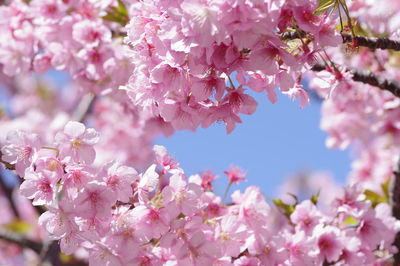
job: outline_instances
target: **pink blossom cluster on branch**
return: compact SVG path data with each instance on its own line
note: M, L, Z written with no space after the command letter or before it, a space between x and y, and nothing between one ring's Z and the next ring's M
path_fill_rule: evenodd
M129 103L118 92L108 97L97 97L94 101L90 111L83 120L102 132L102 141L97 146L98 154L96 163L100 164L112 159L116 159L122 163L127 163L141 169L148 166L152 159L152 142L156 136L162 134L168 136L174 131L170 124L165 122L158 117L154 117L148 110L133 106ZM66 123L75 116L75 112L82 96L79 85L74 83L58 88L48 79L39 79L32 75L26 74L6 79L3 94L11 102L6 114L0 117L0 142L4 142L8 131L21 130L35 133L46 139L51 139L55 131L63 128ZM109 150L118 150L118 154L110 153Z
M226 125L228 134L234 129L236 123L240 123L239 114L253 114L258 104L245 90L244 86L259 93L266 91L270 101L274 103L277 99L275 88L279 86L279 90L293 98L300 98L302 108L310 101L301 84L301 74L305 71L304 64L313 63L313 54L322 47L338 45L341 41L340 35L334 30L331 19L323 14L315 16L316 1L180 1L149 1L136 3L130 7L131 21L126 27L128 36L125 40L131 49L130 56L135 68L125 88L134 103L144 106L152 106L156 112L178 130L187 129L195 130L198 126L207 127L215 121L223 121ZM310 32L313 36L313 50L300 43L290 46L279 37L290 27ZM232 81L235 77L239 83L236 88ZM230 80L230 86L225 85Z
M348 47L332 47L327 49L327 59L335 63L340 69L332 67L317 73L309 73L310 81L310 87L326 100L322 103L322 111L321 128L328 132L327 147L344 149L352 145L355 149L355 159L352 165L352 171L349 175L349 182L361 184L363 188L373 190L381 194L380 185L391 179L393 170L398 162L400 151L399 135L400 131L400 125L398 121L399 114L400 99L389 92L380 90L373 86L353 81L348 68L366 69L377 75L393 80L400 80L400 71L398 67L398 55L390 50L373 50L362 47L352 47ZM378 36L384 32L394 38L399 38L398 28L400 13L397 1L387 1L380 6L369 1L353 1L348 3L351 17L357 20L361 29L372 36ZM346 49L357 50L348 57Z
M122 165L115 161L98 166L94 166L95 154L94 146L99 140L99 133L77 122L68 122L62 131L56 132L53 142L45 142L37 135L21 131L14 131L9 134L6 145L2 147L3 160L13 164L23 179L20 189L21 194L33 200L33 205L44 205L48 210L39 217L39 222L53 239L60 240L61 250L68 254L84 249L88 254L90 265L139 265L149 263L153 265L207 265L322 265L327 262L336 265L351 265L356 262L368 265L385 263L397 249L391 246L399 226L390 213L390 205L382 203L373 208L356 186L346 188L332 202L331 208L326 212L319 211L314 201L306 200L294 206L292 211L284 213L267 203L257 187L249 187L243 194L236 190L232 195L232 203L225 205L221 199L210 190L210 174L189 176L188 180L183 171L162 146L154 146L155 161L145 172L139 173L133 168ZM234 168L226 172L231 184L245 177L240 170Z
M102 19L100 15L105 15L109 6L114 1L74 1L44 0L23 1L11 1L10 5L0 7L0 27L2 34L0 41L0 62L3 66L3 72L7 75L13 76L34 71L39 74L45 73L52 68L70 73L72 78L77 81L84 91L92 91L99 92L110 88L114 88L126 82L128 73L132 71L130 62L124 58L120 38L112 38L113 31L119 32L121 27Z

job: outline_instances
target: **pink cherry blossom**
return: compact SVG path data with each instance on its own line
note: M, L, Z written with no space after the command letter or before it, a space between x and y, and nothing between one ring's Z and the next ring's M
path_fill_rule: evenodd
M321 219L321 215L314 204L309 200L306 200L301 203L297 205L294 211L291 215L290 217L292 222L295 224L297 229L304 232L308 235L312 234L315 226L319 224Z
M128 202L130 197L134 196L133 195L132 187L131 186L134 181L136 181L137 173L135 169L125 166L121 165L115 162L109 164L105 166L105 176L102 178L107 185L116 195L117 200L124 202Z
M237 184L240 182L238 181L246 181L245 175L246 175L240 168L233 166L232 166L229 171L225 171L223 172L227 175L230 184L234 183Z
M25 169L31 165L33 158L35 154L41 147L41 142L39 136L36 134L27 133L20 131L11 131L7 136L7 144L1 148L2 156L2 160L15 165L16 171L20 176L24 176Z
M321 256L321 261L325 260L329 262L333 262L337 261L342 253L343 247L344 249L343 239L338 228L328 226L323 228L319 227L315 228L315 236L317 239L317 243L319 250L319 256Z
M96 23L95 21L83 20L74 24L73 28L72 35L75 40L83 45L92 46L96 46L100 44L100 42L111 42L111 31L100 22Z
M91 181L86 184L83 190L78 193L77 197L74 201L74 205L76 206L76 213L82 217L87 218L94 216L100 217L104 217L110 214L110 207L114 204L116 200L113 196L113 192L107 187L105 183L100 182L96 181Z
M77 162L83 162L90 163L94 161L95 155L95 151L93 147L99 140L99 135L95 130L90 128L86 129L84 125L78 122L69 122L64 126L64 131L57 134L55 138L60 150L60 155L67 160L71 160Z
M56 188L57 178L53 177L42 172L34 172L29 170L25 172L25 181L21 185L20 190L22 195L26 196L28 198L33 199L33 205L39 205L50 204L54 199L57 193Z
M162 192L163 197L174 202L170 203L175 207L173 207L178 213L183 213L184 215L189 216L193 215L193 213L197 211L199 207L198 200L197 200L201 193L200 187L196 184L192 183L186 184L186 182L180 174L174 174L170 179L169 186L165 187Z

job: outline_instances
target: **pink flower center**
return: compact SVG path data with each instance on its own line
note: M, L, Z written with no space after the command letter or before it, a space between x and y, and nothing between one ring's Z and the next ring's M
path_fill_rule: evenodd
M52 171L56 171L57 170L58 162L55 160L51 160L48 164L48 170Z
M78 140L73 140L72 143L71 143L74 148L78 148L81 144L82 143Z
M48 4L44 6L44 14L50 16L55 15L57 13L58 9L57 5L53 4Z
M304 21L308 21L314 23L320 22L319 21L319 20L318 16L315 16L311 10L304 10L302 13L302 19L303 17Z
M87 37L89 41L93 42L99 39L100 38L100 34L99 32L95 30L92 30L88 33L88 37Z
M322 236L318 241L318 245L320 249L320 250L325 251L329 250L332 245L331 241L326 236Z
M73 171L72 173L71 171L70 177L74 183L79 183L81 180L81 172L79 171Z
M95 205L96 205L100 198L98 193L96 192L91 192L89 196L90 201Z
M232 93L231 94L229 99L229 103L232 105L236 112L237 111L240 107L243 101L242 96L241 98L241 94L234 92Z
M97 64L95 63L100 63L102 58L102 56L100 52L96 50L95 50L91 52L89 56L90 58L90 60L91 62Z
M23 160L29 158L31 156L33 149L31 147L27 146L25 147L23 147L20 151L18 155L18 159L21 160Z
M38 189L39 190L45 193L48 193L52 191L50 184L48 181L43 181L39 184Z
M310 224L311 226L312 220L311 218L307 216L303 221L303 224L308 227Z
M368 221L363 221L361 224L361 226L359 230L361 234L366 235L371 233L372 229L372 227Z
M209 213L216 214L218 213L220 208L218 204L212 203L208 205L207 210Z
M151 265L151 259L149 257L145 256L144 255L141 259L140 266L144 266Z
M149 215L148 213L148 218L152 221L154 222L155 221L159 220L159 216L158 212L154 210L150 210Z
M113 175L109 176L108 177L107 184L113 187L114 187L120 183L119 181L120 181L118 177L119 176Z

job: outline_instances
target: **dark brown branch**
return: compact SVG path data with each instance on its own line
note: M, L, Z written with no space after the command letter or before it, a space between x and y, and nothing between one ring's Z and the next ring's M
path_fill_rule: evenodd
M392 202L392 215L398 220L400 220L400 160L397 168L394 172L394 177L392 189L392 194L391 198ZM396 234L395 240L393 244L397 248L398 252L394 255L393 260L394 258L394 264L392 265L400 265L400 232Z
M15 217L18 218L20 217L18 210L13 199L13 189L8 187L4 180L5 178L4 173L3 175L3 170L0 166L0 186L9 202L11 208Z
M352 80L356 81L373 86L380 88L380 89L389 91L395 95L395 96L400 97L400 83L396 81L386 79L369 71L364 70L360 70L348 67L345 68L352 73ZM322 71L326 69L326 68L325 64L318 63L312 67L311 70L317 72Z
M36 205L33 205L34 208L38 214L38 216L39 216L48 210L45 209L45 207Z
M351 34L341 34L344 43L350 43L354 42L355 47L359 46L366 47L372 49L378 49L391 50L400 51L400 41L394 40L388 38L384 38L366 37L357 35L353 38ZM298 31L294 32L286 32L281 35L281 39L285 40L289 40L303 38L307 37L307 33L303 31Z
M4 228L0 228L0 239L17 244L21 246L21 247L28 248L34 251L39 254L40 254L43 248L43 244L40 243L32 240L28 239L22 235L11 231L5 230Z
M400 41L392 40L388 38L382 38L368 37L360 36L356 35L353 39L352 35L348 34L342 34L343 42L346 43L350 43L354 41L355 46L360 46L367 47L371 49L381 49L386 50L390 49L391 50L400 51Z
M63 265L65 264L61 262L60 257L60 246L58 242L59 241L51 241L44 244L40 255L42 262L42 266L49 265L60 266L58 265Z
M293 32L284 32L281 36L280 38L283 40L290 40L304 38L307 36L307 33L303 31L297 31Z

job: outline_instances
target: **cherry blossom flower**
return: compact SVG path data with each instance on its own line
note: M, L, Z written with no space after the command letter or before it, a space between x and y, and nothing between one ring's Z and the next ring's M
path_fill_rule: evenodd
M239 181L246 181L245 175L246 175L240 168L232 166L229 171L224 171L224 172L227 176L229 180L230 185L231 184L233 183L238 184Z
M100 182L96 181L91 181L86 184L83 190L79 192L77 197L74 201L74 205L76 206L76 213L82 217L89 218L95 216L100 217L104 217L110 214L110 207L114 204L116 200L113 196L113 192L107 187L105 183Z
M95 155L95 151L93 145L97 143L99 139L99 135L95 130L90 128L86 129L84 125L78 122L69 122L64 126L64 131L57 134L55 138L60 150L60 155L67 160L71 160L75 162L83 162L90 163L94 161Z
M7 144L1 148L2 156L2 160L3 160L11 164L15 164L16 171L20 176L24 176L25 169L31 165L33 158L35 154L41 147L41 142L39 136L35 134L26 133L21 131L11 131L7 136Z
M137 173L135 169L125 166L121 165L115 162L106 165L104 171L106 172L106 176L103 179L107 185L116 195L117 200L124 202L128 202L129 198L133 196L133 192L131 186L133 182L137 180Z
M56 195L56 187L57 179L46 174L42 172L34 172L29 170L25 172L25 181L21 185L20 190L22 195L26 196L28 198L33 199L33 205L39 205L50 204L54 199Z

